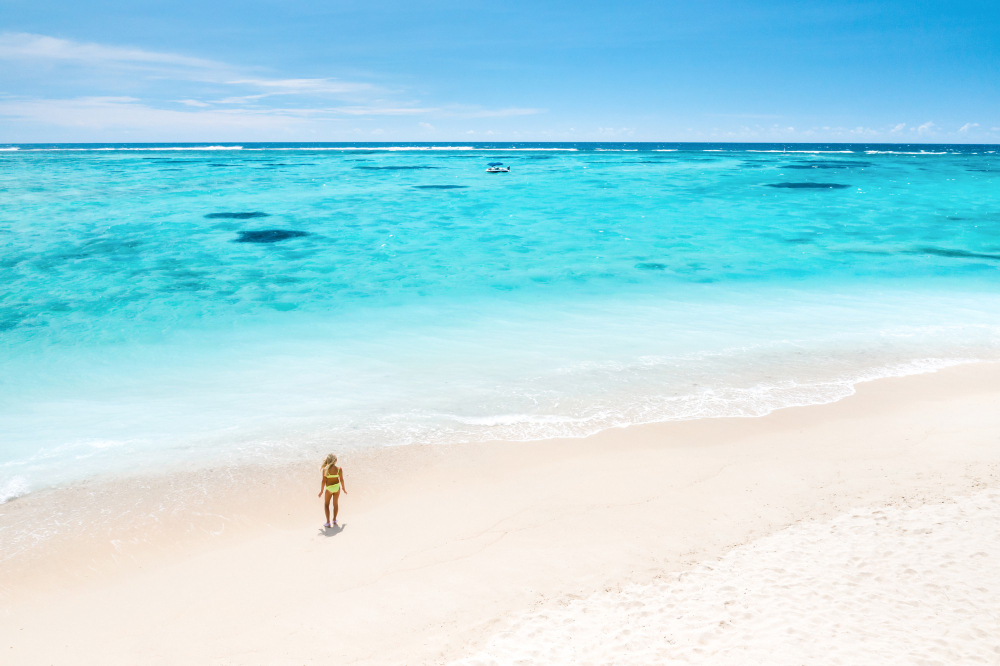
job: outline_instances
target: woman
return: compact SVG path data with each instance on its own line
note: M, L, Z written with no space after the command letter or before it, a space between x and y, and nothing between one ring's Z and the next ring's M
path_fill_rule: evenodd
M346 493L343 470L336 465L337 456L329 453L321 466L323 477L321 481L321 489L318 496L323 496L325 490L324 509L326 518L325 529L337 525L337 518L339 510L339 497L341 490ZM331 525L330 516L330 508L331 498L333 506L333 519Z

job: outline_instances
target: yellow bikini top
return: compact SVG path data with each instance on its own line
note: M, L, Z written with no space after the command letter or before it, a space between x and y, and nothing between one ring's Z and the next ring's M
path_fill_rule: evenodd
M330 479L339 479L339 469L337 473L333 475L325 474L325 478ZM325 472L328 471L329 468L326 469Z

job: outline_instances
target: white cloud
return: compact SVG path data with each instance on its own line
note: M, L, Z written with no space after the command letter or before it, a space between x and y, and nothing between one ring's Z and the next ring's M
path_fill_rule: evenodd
M971 129L979 127L979 123L967 123L957 130L961 133L966 133Z
M871 141L883 139L899 140L901 132L908 127L904 122L891 126L875 128L862 125L851 127L820 125L813 127L794 127L775 124L767 126L763 125L746 125L729 128L717 127L705 132L696 132L689 128L687 132L692 132L697 136L715 140L754 141L802 140L806 137L828 141ZM940 129L932 121L917 127L908 128L916 140L918 132L921 138L932 138L938 135ZM605 130L604 135L610 134Z
M0 116L52 127L94 130L119 130L124 131L149 130L161 135L172 133L189 135L202 131L224 131L229 134L243 130L262 131L296 129L316 122L316 111L309 109L284 109L262 110L234 109L208 109L200 108L196 110L155 108L132 97L83 97L71 99L44 100L34 99L0 99Z
M172 129L184 135L211 128L234 132L241 129L260 130L317 129L318 125L349 117L363 118L425 116L432 118L504 118L546 113L545 109L526 107L487 108L468 104L430 105L402 97L401 91L362 81L346 81L331 77L264 76L259 69L176 53L77 41L32 33L0 32L0 67L41 65L37 71L53 89L75 89L87 84L89 95L41 98L0 94L0 116L9 121L4 133L23 135L22 131L7 132L18 127L33 127L32 131L45 136L45 127L100 131L112 136L116 130L131 134L148 131L150 136L164 136ZM90 134L81 130L76 136L83 140Z
M215 61L170 53L149 51L135 48L110 46L93 43L76 42L38 34L3 32L0 36L0 59L42 60L72 62L88 65L105 65L109 64L134 65L165 65L201 69L222 69L227 66Z
M228 97L215 103L236 104L256 101L270 95L344 95L375 92L379 89L370 83L345 81L329 78L272 78L246 75L244 68L213 60L173 53L152 51L136 48L73 41L39 34L2 32L0 36L0 60L29 61L66 64L100 70L117 69L145 70L158 77L195 82L209 82L237 88L265 91L258 94ZM208 103L212 100L193 100Z
M723 118L746 119L766 120L773 119L780 119L784 116L777 114L765 114L743 113L710 113L705 115L708 117Z
M380 106L375 105L371 106L340 106L330 108L329 111L339 114L358 116L400 116L425 114L437 111L437 109L431 108L409 107L402 107Z
M212 104L235 105L241 105L251 103L270 96L270 94L265 93L263 94L236 96L225 97L225 98L214 100L210 103L201 102L201 106L211 106Z
M516 107L493 109L486 109L475 106L452 105L440 108L441 116L461 118L483 118L514 117L532 115L546 113L547 109L531 108L522 108Z
M134 97L116 96L95 96L67 99L0 98L0 118L19 120L24 122L66 128L186 131L215 128L229 130L301 129L340 121L345 116L402 116L427 113L434 109L330 106L312 107L244 108L207 105L193 100L180 100L180 104L190 108L157 108ZM418 125L425 129L435 129L430 123L422 122Z
M428 131L434 131L435 127L429 123L425 122L419 122L418 125L421 128Z
M634 128L628 128L624 127L620 128L608 127L599 127L597 130L597 134L603 137L613 137L632 136L634 133Z
M225 81L231 85L242 85L263 88L269 90L268 94L337 94L376 91L376 87L367 83L347 82L334 79L322 78L274 79L254 77Z

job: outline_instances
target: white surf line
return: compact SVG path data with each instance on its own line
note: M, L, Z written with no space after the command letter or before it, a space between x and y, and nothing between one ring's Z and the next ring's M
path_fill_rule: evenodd
M129 151L155 152L162 151L228 151L243 150L243 146L222 146L214 145L212 146L171 146L149 147L90 147L84 148L64 147L42 148L15 148L12 150L21 150L24 152L106 152Z

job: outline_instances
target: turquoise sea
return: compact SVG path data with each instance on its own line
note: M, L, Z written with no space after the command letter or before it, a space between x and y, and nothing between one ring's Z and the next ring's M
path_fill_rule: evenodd
M967 360L1000 358L1000 163L996 146L645 144L329 144L145 145L0 145L0 502L43 488L87 479L250 462L280 462L359 447L582 435L626 424L722 415L757 416L785 406L827 402L849 395L858 381L931 370ZM510 173L486 174L487 162L508 163Z

